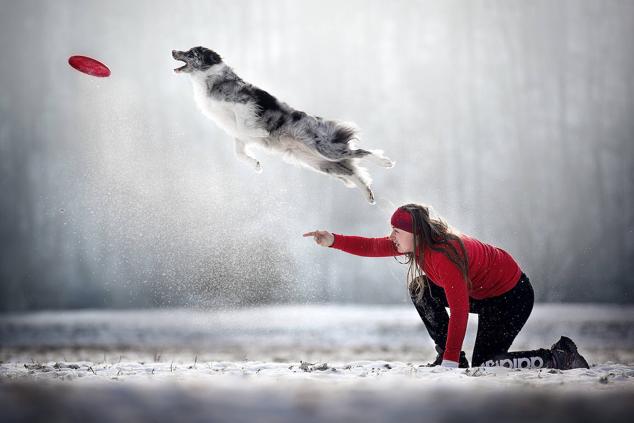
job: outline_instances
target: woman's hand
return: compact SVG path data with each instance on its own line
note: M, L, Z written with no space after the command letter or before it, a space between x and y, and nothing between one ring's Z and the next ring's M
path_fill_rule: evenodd
M326 247L331 247L334 242L334 235L327 231L322 231L316 230L318 231L309 232L302 235L306 237L312 236L317 244Z

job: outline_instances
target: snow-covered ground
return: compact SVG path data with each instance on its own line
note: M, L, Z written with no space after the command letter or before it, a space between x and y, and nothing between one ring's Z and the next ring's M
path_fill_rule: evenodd
M412 306L365 306L313 305L309 306L276 306L229 310L203 311L181 310L48 312L0 316L0 421L39 421L85 420L96 421L320 421L461 421L517 420L522 421L630 421L634 408L634 307L594 305L537 305L512 350L548 347L562 335L570 336L591 364L591 369L564 370L455 369L429 368L423 365L434 358L433 346ZM474 339L476 318L472 315L464 348L470 354Z

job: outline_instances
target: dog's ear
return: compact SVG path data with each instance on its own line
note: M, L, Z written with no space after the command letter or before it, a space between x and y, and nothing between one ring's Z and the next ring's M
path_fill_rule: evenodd
M207 49L204 50L203 61L204 63L210 66L221 63L222 61L221 57L215 52L211 50Z

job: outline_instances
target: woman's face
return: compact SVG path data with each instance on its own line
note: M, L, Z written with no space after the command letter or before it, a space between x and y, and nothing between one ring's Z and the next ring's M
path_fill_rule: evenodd
M413 234L403 230L393 227L389 238L395 245L399 253L411 253L414 251L414 247Z

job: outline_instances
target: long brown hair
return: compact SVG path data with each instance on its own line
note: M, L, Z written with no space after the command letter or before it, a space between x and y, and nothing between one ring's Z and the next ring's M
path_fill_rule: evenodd
M471 282L468 276L468 258L464 244L460 237L441 218L431 218L428 207L417 204L409 204L399 207L411 214L413 226L413 252L406 254L408 258L405 264L409 264L407 276L409 294L419 302L422 298L426 282L426 277L423 273L424 259L423 251L427 248L445 255L460 271L467 286L471 289ZM455 241L459 247L460 251L456 247L451 241Z

